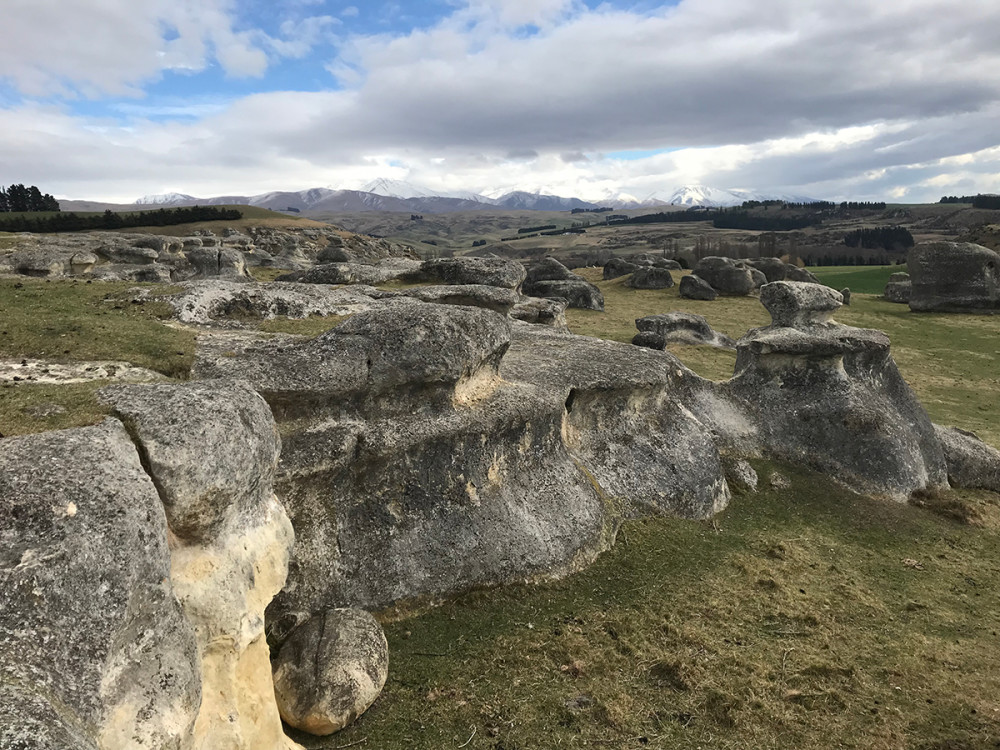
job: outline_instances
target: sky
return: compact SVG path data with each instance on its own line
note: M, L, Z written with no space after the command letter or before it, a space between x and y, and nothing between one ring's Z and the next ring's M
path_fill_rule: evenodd
M402 179L437 190L487 192L521 189L598 200L624 193L641 199L688 185L782 193L832 200L936 201L943 195L1000 192L1000 2L993 0L671 0L150 0L3 0L4 43L0 47L0 184L33 184L57 197L121 202L172 191L203 197L322 187L355 188L376 178Z

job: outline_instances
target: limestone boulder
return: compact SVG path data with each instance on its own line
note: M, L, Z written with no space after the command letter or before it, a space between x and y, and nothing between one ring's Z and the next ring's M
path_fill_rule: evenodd
M983 489L1000 492L1000 451L981 441L975 433L955 428L935 425L935 432L943 447L947 466L948 477L952 485L956 487Z
M772 326L780 327L805 328L824 325L830 322L834 313L843 305L843 297L841 293L823 285L800 282L789 282L784 281L768 284L761 288L760 301L772 317Z
M674 286L674 281L669 269L654 266L637 268L626 283L627 286L638 289L664 289Z
M640 333L633 341L633 344L661 350L669 343L678 343L690 345L706 345L719 348L735 350L736 342L729 337L714 330L703 316L677 312L643 317L636 320L636 326Z
M779 258L771 257L764 257L755 259L749 259L745 261L746 264L762 272L765 276L768 283L776 281L781 281L786 279L788 271L786 263Z
M604 311L604 300L603 295L597 287L581 278L577 280L543 280L524 284L524 293L534 296L552 299L561 299L567 302L568 307Z
M368 709L382 691L388 675L389 660L388 645L382 628L376 619L362 609L338 608L319 612L294 630L281 647L272 663L276 699L282 718L291 726L314 735L328 735L343 729Z
M202 699L195 632L175 600L166 519L154 483L145 472L133 441L121 423L110 419L96 426L0 440L0 717L0 748L139 750L187 747Z
M277 277L275 281L317 284L340 285L358 284L369 285L385 284L392 281L407 279L419 273L421 265L418 261L400 258L395 258L377 262L329 263L312 267L305 270L291 272Z
M190 248L186 253L186 257L195 270L193 279L211 279L218 278L231 281L254 281L247 269L243 254L237 250L226 248L206 247Z
M971 243L934 242L918 244L909 251L907 266L911 279L911 293L909 304L911 310L929 312L995 312L1000 306L1000 254L988 248Z
M613 257L608 260L603 269L603 278L605 281L621 277L632 273L639 267L636 263L617 257Z
M520 300L520 296L512 289L496 286L490 286L475 284L462 284L460 285L444 285L417 287L393 292L371 292L372 299L385 299L407 297L430 303L484 308L506 316Z
M568 325L566 317L567 301L562 299L551 299L527 297L522 297L518 304L513 307L510 312L510 317L514 319L529 323L550 326L560 330L568 330Z
M94 267L91 273L92 279L106 281L129 281L141 283L171 283L171 267L160 263L138 264L127 264L111 263Z
M744 296L750 294L759 285L752 272L750 267L744 263L730 258L711 256L699 260L692 272L706 282L721 295Z
M885 288L883 295L886 300L890 302L905 304L909 303L912 290L912 282L909 274L904 272L898 272L890 275L889 280Z
M793 264L786 264L786 273L785 280L792 281L812 283L820 283L818 278L811 272L804 268L801 268Z
M424 261L414 275L421 280L453 285L483 285L515 290L519 289L526 276L525 270L522 264L508 259L496 257L465 257L461 258L440 258Z
M718 296L718 292L706 281L700 277L694 274L690 274L681 278L678 291L680 297L690 299L708 301L714 301Z

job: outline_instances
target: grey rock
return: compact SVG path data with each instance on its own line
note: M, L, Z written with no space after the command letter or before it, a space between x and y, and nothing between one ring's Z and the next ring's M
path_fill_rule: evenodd
M840 292L845 306L849 306L851 299L851 292L850 288L846 287L842 289L841 288Z
M276 281L318 284L342 285L351 284L378 285L397 280L406 279L419 273L421 266L419 262L406 259L391 259L377 263L334 263L315 266L306 270L294 272L277 277Z
M767 282L781 281L786 279L788 272L788 265L779 258L771 257L763 257L756 259L747 259L745 263L762 272L765 276Z
M342 241L337 244L331 243L317 254L317 262L321 264L344 263L356 262L357 259L350 254L343 246Z
M967 488L984 489L1000 493L1000 453L996 449L980 440L975 433L956 428L934 425L936 434L942 445L947 465L948 478L953 486Z
M683 268L679 262L673 259L657 258L652 262L655 267L679 271Z
M699 260L693 271L695 275L702 279L720 294L739 296L744 296L749 294L757 287L750 267L741 262L729 258L710 256Z
M218 278L233 281L253 281L252 277L247 270L243 254L236 250L227 248L219 249L212 247L202 247L188 250L186 254L188 260L195 269L194 279Z
M805 268L801 268L792 264L786 264L787 273L784 280L811 283L820 283L817 277Z
M583 280L579 276L573 273L555 258L550 257L546 257L530 265L527 269L525 283L532 284L539 281L572 281Z
M685 313L668 313L640 318L635 321L640 334L653 334L653 338L648 336L642 339L651 343L642 343L634 339L633 344L662 350L667 343L672 342L691 345L707 345L719 348L736 350L736 342L729 337L714 330L703 316ZM661 340L663 345L649 346L657 340Z
M729 459L724 462L726 478L731 488L744 492L756 492L758 488L759 476L746 459L738 458L733 459Z
M518 262L503 258L493 257L466 257L464 258L441 258L424 261L416 275L421 280L460 285L482 285L499 287L509 289L519 289L526 276L525 268Z
M681 278L678 291L680 297L697 300L712 301L718 297L718 292L707 282L695 274L690 274Z
M759 270L752 267L748 269L750 274L754 290L759 288L768 282L766 275Z
M39 277L55 277L64 275L69 264L69 259L65 254L53 249L43 248L31 248L22 250L14 251L10 262L16 273L28 276Z
M909 274L904 272L898 272L890 275L889 280L884 291L884 298L890 302L906 304L909 302L912 291L912 284Z
M604 311L604 300L603 295L597 287L579 277L577 280L542 280L524 284L523 290L527 295L553 299L561 299L566 301L569 307Z
M375 299L382 299L396 297L410 297L424 302L451 305L458 305L484 308L506 316L520 300L520 295L508 288L471 284L451 285L418 287L394 292L373 292L371 296Z
M823 285L800 282L781 281L768 284L761 288L760 297L761 302L772 317L772 325L778 327L807 328L826 324L831 320L833 315L844 303L841 293Z
M630 278L626 283L627 286L638 289L665 289L673 286L674 282L670 270L654 266L637 268L632 274Z
M171 584L166 520L154 485L143 469L136 448L120 422L108 420L97 426L0 440L0 716L0 748L74 748L154 749L182 747L191 733L201 700L195 636L177 604Z
M349 725L371 705L381 692L387 679L389 662L388 644L381 626L371 615L361 609L339 608L319 612L294 630L282 646L273 662L275 693L280 713L285 722L298 729L316 735L329 735Z
M153 263L144 265L116 264L97 265L90 274L95 280L110 281L130 281L140 283L171 283L171 268L163 264Z
M145 243L141 246L129 243L125 240L116 240L104 244L97 248L96 253L112 263L130 265L142 265L156 262L160 254L160 250L149 247Z
M603 269L603 279L606 281L624 276L634 272L639 267L636 263L617 257L613 257L608 260Z
M519 303L512 308L509 314L511 318L529 323L550 326L560 330L569 331L566 317L567 301L562 299L550 299L527 297L523 297Z
M1000 254L985 247L971 243L936 242L918 244L909 251L907 266L911 279L910 309L916 311L941 312L993 312L1000 308Z
M247 487L270 487L280 450L280 441L268 405L247 384L204 381L181 387L165 384L109 386L101 391L101 398L110 405L132 434L141 436L145 463L156 480L171 531L185 542L204 543L216 537L220 528L234 517L252 513L255 509L246 504L263 502L261 497L247 491ZM216 453L211 461L203 460L207 446L227 446L226 452Z

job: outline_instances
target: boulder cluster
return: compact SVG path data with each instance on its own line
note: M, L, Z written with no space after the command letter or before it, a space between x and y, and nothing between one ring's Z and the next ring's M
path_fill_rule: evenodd
M681 297L698 300L713 301L720 295L729 296L746 296L756 292L765 284L779 281L818 282L809 271L776 258L766 258L739 260L723 257L709 256L698 261L692 273L681 280L679 291Z
M756 285L773 322L732 343L694 316L652 316L636 322L650 342L640 347L573 335L560 326L567 305L597 306L600 297L558 263L545 261L525 272L518 264L485 258L382 264L432 282L431 286L382 292L364 284L334 288L302 278L279 283L194 281L173 301L179 318L204 327L190 383L112 386L100 392L112 416L95 426L0 441L0 748L292 748L281 722L317 735L339 730L371 705L385 682L390 655L375 613L397 604L426 601L478 587L564 575L579 569L613 544L621 521L659 514L706 520L728 505L733 487L752 492L758 482L746 458L769 455L812 467L855 490L903 502L915 491L965 484L1000 489L1000 454L968 434L936 429L896 369L885 334L836 324L842 294L817 284L757 279L762 270L713 262L707 278L733 288ZM736 375L723 383L700 378L658 344L678 337L737 348ZM257 315L321 312L347 318L318 337L266 337L228 324L248 312Z

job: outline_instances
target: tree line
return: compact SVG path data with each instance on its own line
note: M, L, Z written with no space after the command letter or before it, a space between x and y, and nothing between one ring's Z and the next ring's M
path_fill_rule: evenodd
M978 194L974 196L945 196L940 199L939 203L944 204L972 204L972 208L1000 210L1000 195L992 194Z
M14 184L5 189L0 186L0 212L60 212L60 205L52 195L44 194L34 185L27 187L22 184Z
M56 213L45 216L0 218L0 231L45 233L87 230L109 230L147 226L167 226L201 221L238 220L244 215L239 210L212 206L195 206L169 209L165 208L149 211L121 214L108 210L101 214Z
M858 229L846 234L844 238L844 244L849 247L855 248L859 247L869 249L881 248L892 251L901 251L914 246L914 239L910 231L903 227L897 226L885 226L883 227Z

